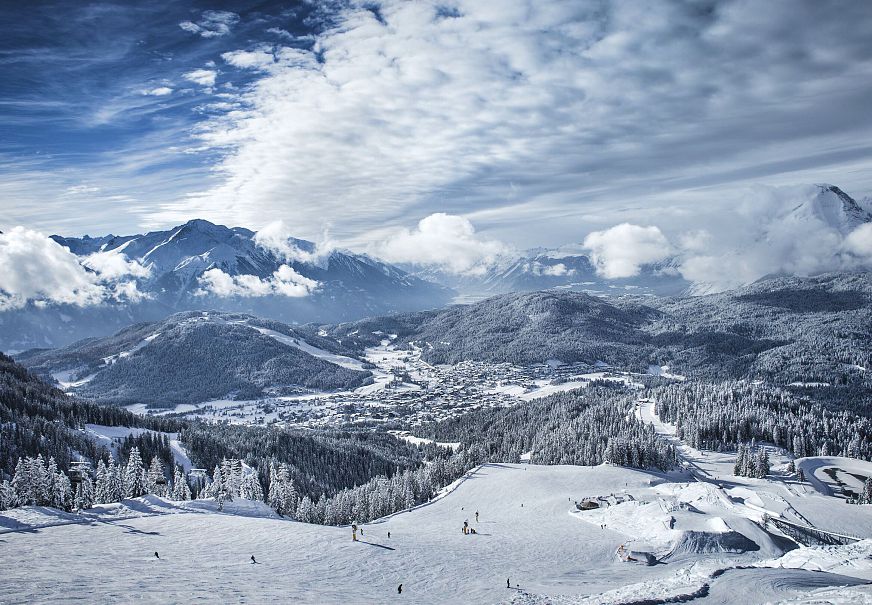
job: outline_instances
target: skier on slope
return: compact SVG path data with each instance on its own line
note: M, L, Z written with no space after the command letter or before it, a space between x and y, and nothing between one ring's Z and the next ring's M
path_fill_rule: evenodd
M256 564L257 563L255 558L252 554L250 559L252 564Z
M475 513L476 522L478 523L479 521L479 513L477 510Z
M160 558L158 553L156 550L154 553L155 558Z
M402 594L402 584L399 584L398 589L398 594Z

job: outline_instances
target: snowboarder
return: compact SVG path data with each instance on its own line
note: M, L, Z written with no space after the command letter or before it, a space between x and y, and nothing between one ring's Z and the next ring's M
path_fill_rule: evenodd
M352 524L352 537L353 541L358 541L357 536L357 526L356 524Z
M387 535L387 536L389 540L391 536L391 532L389 531L388 530Z
M507 588L511 588L510 584L510 580L508 577L507 579Z
M158 553L156 550L154 553L155 558L159 559L160 558Z
M255 558L252 554L250 559L252 564L256 564L257 563Z
M399 584L398 589L398 594L402 594L402 584Z
M479 520L479 512L477 511L475 513L476 521L478 524Z

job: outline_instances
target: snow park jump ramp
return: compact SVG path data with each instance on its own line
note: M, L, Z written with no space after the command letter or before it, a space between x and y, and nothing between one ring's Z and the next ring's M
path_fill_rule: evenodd
M738 554L759 551L760 547L757 543L737 531L715 532L709 532L688 530L682 532L670 551L659 559L662 563L678 558L686 558L690 556L704 554L725 553Z

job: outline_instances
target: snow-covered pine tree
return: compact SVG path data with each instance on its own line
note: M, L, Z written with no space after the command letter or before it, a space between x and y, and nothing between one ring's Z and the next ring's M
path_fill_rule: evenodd
M770 466L768 453L765 448L759 447L757 453L754 465L753 476L757 478L764 478L769 474Z
M17 504L15 491L11 483L7 480L3 480L0 484L0 511L14 508Z
M13 476L11 484L17 505L24 505L33 504L33 478L31 474L31 465L25 460L19 457Z
M734 475L739 476L743 476L745 467L745 462L747 455L747 449L745 444L739 443L737 451L736 460L734 464Z
M277 466L273 465L270 472L269 501L269 505L281 515L288 515L293 516L296 512L298 504L298 499L295 486L290 476L290 472L286 464L282 463Z
M70 510L73 505L73 499L72 486L70 481L66 474L59 472L52 483L54 488L54 501L52 506L64 510Z
M163 464L157 456L153 456L147 474L146 488L147 492L159 496L166 496L166 488Z
M327 500L323 492L315 505L315 520L312 522L321 524L325 523L327 503Z
M45 481L47 497L46 505L58 508L65 509L67 504L72 501L72 489L68 480L66 486L60 478L61 474L53 455L49 459L45 472ZM69 486L69 494L65 493L68 484Z
M241 498L254 501L263 501L263 490L256 473L251 472L246 474L245 474L241 481L239 490Z
M145 474L141 457L138 447L134 446L130 452L124 476L124 489L126 498L133 498L141 496L145 493Z
M243 478L243 468L242 461L236 458L234 458L227 461L227 466L228 472L226 476L227 478L227 488L230 495L237 498L240 494L240 491Z
M300 501L295 514L296 520L306 523L312 523L314 516L314 505L309 496L304 496Z
M85 475L80 482L76 485L74 504L75 509L80 511L91 508L94 503L94 486L92 481L89 476Z
M107 469L107 475L108 487L107 494L108 502L120 502L125 496L126 491L125 482L126 471L111 457Z
M51 506L54 499L54 477L49 477L46 468L46 464L42 454L38 454L36 458L31 458L26 461L31 467L30 473L32 480L32 498L34 504L45 506Z
M216 465L213 472L212 482L206 490L207 497L214 497L217 503L219 511L223 509L225 498L224 479L221 468L221 465Z
M110 497L109 472L104 462L101 458L98 462L95 474L94 489L94 501L97 503L107 503L111 502Z
M862 504L872 504L872 477L865 480L862 492L860 495L859 502Z
M174 474L172 496L173 499L179 501L191 500L191 491L186 478L184 470L180 467L176 467Z

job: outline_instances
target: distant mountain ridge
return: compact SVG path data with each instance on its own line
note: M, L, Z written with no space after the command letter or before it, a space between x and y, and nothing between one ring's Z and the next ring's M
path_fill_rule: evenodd
M400 314L385 318L373 318L332 326L323 326L324 338L339 341L345 348L358 351L377 343L378 333L397 333L396 345L420 347L424 359L433 363L456 363L467 360L537 364L553 359L594 365L599 361L644 373L651 366L668 365L679 373L702 378L765 378L782 385L794 382L819 382L863 385L862 389L871 388L872 346L867 334L872 321L872 276L867 272L827 274L811 278L781 277L766 279L738 289L705 296L667 298L626 296L607 298L563 290L503 294L469 305L455 305L442 310Z
M194 311L175 314L159 322L135 324L109 337L85 339L62 349L30 351L18 356L18 360L48 380L59 380L66 389L101 403L146 404L157 408L224 398L255 398L268 394L278 395L298 393L305 389L327 390L355 388L366 383L372 375L358 363L336 365L328 349L337 349L335 344L310 333L304 340L302 333L287 325L242 314Z
M145 299L134 302L109 302L89 307L30 304L24 308L0 313L0 350L63 346L85 337L106 335L135 322L159 320L176 311L207 309L250 313L291 323L315 321L334 322L399 311L438 307L449 301L453 294L448 288L413 276L394 266L361 254L338 250L319 254L312 242L290 238L286 245L299 252L297 259L284 258L281 254L258 244L254 232L244 228L230 228L198 219L168 230L128 236L74 237L51 236L53 240L81 258L99 252L117 252L149 269L149 275L132 277ZM204 274L217 269L229 279L241 277L266 284L283 267L292 268L294 277L308 284L317 283L306 296L286 296L276 292L258 296L219 295L204 287Z
M626 278L607 279L599 275L587 249L581 243L565 245L557 248L536 248L518 253L501 255L480 273L464 275L451 275L437 269L403 265L404 269L419 277L450 286L465 296L465 300L477 300L502 293L535 291L555 288L599 294L644 294L660 296L676 296L708 294L713 290L712 284L704 281L690 281L681 274L682 256L676 255L657 262L640 265L638 275ZM837 233L843 238L863 224L872 222L872 199L855 200L836 185L819 184L806 188L798 200L784 200L781 207L776 209L774 220L767 224L751 226L757 241L766 241L772 235L771 229L790 225L800 229L811 224ZM726 258L738 257L743 250L736 249Z

